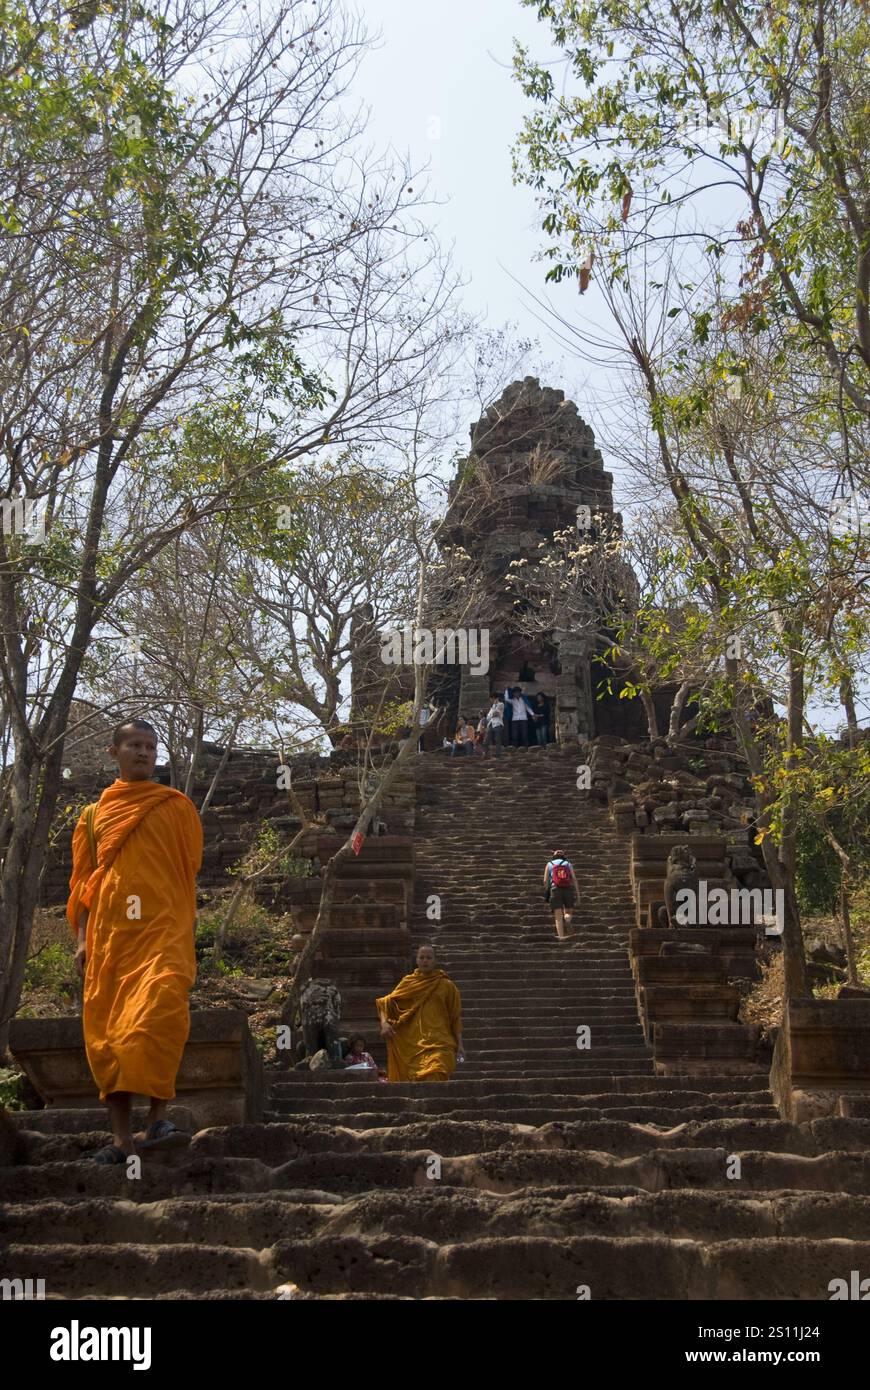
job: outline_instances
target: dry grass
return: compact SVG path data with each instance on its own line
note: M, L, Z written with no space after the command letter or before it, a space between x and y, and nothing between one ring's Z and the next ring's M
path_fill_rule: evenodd
M739 1021L748 1024L759 1024L766 1038L782 1021L783 961L781 950L776 950L761 964L761 977L741 1003ZM852 904L852 923L859 983L870 987L870 887L864 886L854 897ZM814 916L803 919L802 926L805 943L812 942L835 948L843 948L842 926L834 916ZM812 995L816 998L836 998L841 984L845 978L845 974L827 984L815 984Z
M39 908L35 915L29 955L32 956L48 945L56 943L73 950L74 938L63 907Z
M777 951L761 964L761 976L747 996L742 1000L739 1015L739 1023L760 1025L764 1039L769 1040L773 1029L780 1027L782 1020L782 1001L784 981L783 956L781 951Z
M544 485L563 480L566 475L566 467L564 459L555 458L544 449L541 443L538 443L528 457L529 480L532 485Z

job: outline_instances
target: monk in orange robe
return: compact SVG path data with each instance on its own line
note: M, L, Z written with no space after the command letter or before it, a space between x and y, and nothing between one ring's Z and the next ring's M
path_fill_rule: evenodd
M387 1040L388 1082L417 1081L447 1081L455 1069L456 1061L464 1061L461 1031L461 1002L459 989L436 964L434 947L421 945L417 953L417 970L403 977L391 993L376 1000L382 1034Z
M151 781L157 759L157 735L150 724L138 719L116 727L110 751L118 763L119 778L102 793L89 825L88 811L82 814L73 835L73 867L66 915L78 939L76 965L84 980L83 1029L89 1066L110 1114L114 1143L94 1156L100 1162L121 1163L136 1149L131 1128L131 1097L143 1094L151 1099L145 1147L169 1147L186 1139L165 1119L167 1102L175 1097L175 1080L189 1031L188 993L196 974L194 938L196 902L195 880L202 858L203 839L200 817L193 803L183 793Z

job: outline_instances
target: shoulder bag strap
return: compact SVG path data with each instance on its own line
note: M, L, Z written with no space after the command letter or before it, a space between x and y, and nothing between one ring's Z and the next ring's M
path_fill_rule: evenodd
M95 871L98 866L97 844L94 823L96 808L96 803L92 803L85 808L85 821L93 868Z

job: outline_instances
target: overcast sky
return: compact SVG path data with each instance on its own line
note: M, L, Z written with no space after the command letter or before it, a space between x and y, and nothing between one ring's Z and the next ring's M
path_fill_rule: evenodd
M442 245L454 247L455 262L467 281L463 302L470 311L484 315L488 326L496 329L508 320L517 322L522 333L540 338L544 356L556 369L548 382L576 400L581 414L595 426L594 390L587 384L588 367L570 359L535 314L520 285L548 297L565 312L575 313L579 307L576 281L544 287L545 266L534 259L545 243L533 189L512 183L511 148L521 128L524 113L531 109L511 71L514 37L528 45L533 55L548 62L558 59L545 26L515 0L440 0L436 6L405 0L364 0L365 23L371 36L380 31L381 39L366 56L352 91L370 107L370 133L374 146L392 145L400 155L407 152L415 168L428 163L430 193L444 203L433 213ZM583 298L584 315L601 313L592 291ZM564 81L565 65L557 64L557 82ZM594 388L606 392L606 378Z

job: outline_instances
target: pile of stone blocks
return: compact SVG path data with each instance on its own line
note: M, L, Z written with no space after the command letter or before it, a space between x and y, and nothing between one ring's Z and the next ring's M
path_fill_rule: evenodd
M744 842L754 815L754 804L750 785L741 769L741 760L735 749L722 748L723 739L698 740L691 754L673 749L664 739L638 741L624 739L615 734L601 734L587 743L586 756L590 767L592 792L600 802L609 804L616 829L627 834L637 830L652 835L681 831L693 834L727 833Z

